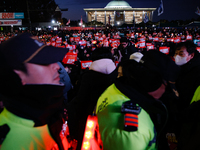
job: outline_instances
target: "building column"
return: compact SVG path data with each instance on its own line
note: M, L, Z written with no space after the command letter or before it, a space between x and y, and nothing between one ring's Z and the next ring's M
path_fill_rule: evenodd
M144 21L144 10L142 16L142 21Z
M86 19L88 23L88 12L86 10Z
M155 11L152 11L151 14L151 20L153 23L153 12Z
M97 12L95 10L95 21L97 21Z
M116 11L114 11L114 26L116 23Z
M135 11L133 11L133 22L135 28Z
M149 21L151 21L151 12L148 12Z
M106 25L106 10L105 12L105 27Z
M125 23L125 10L123 13L123 23Z

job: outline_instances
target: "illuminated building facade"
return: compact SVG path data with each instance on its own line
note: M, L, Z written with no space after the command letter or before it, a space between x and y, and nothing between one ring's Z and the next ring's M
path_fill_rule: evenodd
M86 11L87 22L96 21L104 23L105 25L110 23L112 25L122 25L123 23L132 24L134 20L136 24L141 23L144 19L145 14L147 14L148 17L151 22L153 18L153 12L157 9L155 8L132 8L126 1L120 0L113 0L106 5L106 7L102 8L84 8L85 13Z

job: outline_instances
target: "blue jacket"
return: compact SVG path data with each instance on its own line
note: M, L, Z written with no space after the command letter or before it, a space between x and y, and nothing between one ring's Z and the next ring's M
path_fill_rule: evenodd
M63 91L64 97L67 101L68 99L67 94L68 92L72 87L71 81L69 76L67 72L61 62L58 62L59 66L60 66L60 70L58 71L59 73L60 78L60 82L64 84L65 86L64 90Z

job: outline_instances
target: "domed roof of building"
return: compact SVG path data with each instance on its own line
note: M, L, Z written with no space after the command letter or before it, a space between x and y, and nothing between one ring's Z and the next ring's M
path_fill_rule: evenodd
M132 8L126 1L122 0L113 0L107 4L105 8Z

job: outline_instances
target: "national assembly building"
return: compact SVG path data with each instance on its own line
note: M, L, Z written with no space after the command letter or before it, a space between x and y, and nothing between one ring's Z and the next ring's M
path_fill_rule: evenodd
M144 18L146 14L151 22L153 18L153 12L157 9L155 8L132 8L126 1L122 0L113 0L107 4L106 7L102 8L84 8L85 13L86 11L87 22L96 21L104 23L106 26L106 24L117 25L121 25L125 23L128 24L137 23L135 24L141 23L144 19Z

